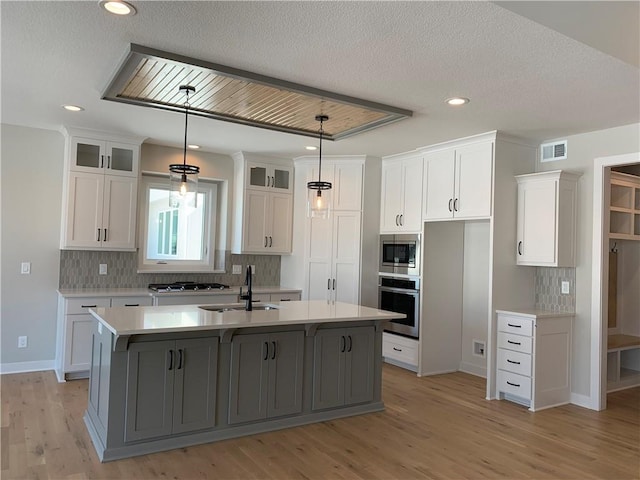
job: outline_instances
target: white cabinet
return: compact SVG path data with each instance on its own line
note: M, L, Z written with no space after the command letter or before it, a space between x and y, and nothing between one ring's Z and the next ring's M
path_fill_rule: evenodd
M416 371L419 359L419 341L417 340L386 332L383 332L383 350L382 352L385 362L389 363Z
M82 297L66 298L60 295L58 311L58 333L56 371L59 380L63 381L67 378L88 378L91 353L91 335L94 318L89 312L90 308L118 306L152 306L152 296L109 297Z
M421 205L422 193L423 159L420 157L384 159L382 167L382 194L380 228L380 233L409 232L418 232L422 230L422 216Z
M355 304L359 303L360 249L361 225L361 215L359 211L351 211L343 212L337 211L332 213L330 219L316 218L309 219L310 223L307 250L308 248L305 288L308 300L319 300L340 301Z
M491 217L493 169L493 142L486 141L467 145L464 145L426 152L424 158L424 181L425 189L423 199L424 221L483 218Z
M321 180L332 183L331 196L331 210L361 210L362 200L363 165L360 163L347 161L335 163L328 161L323 162L321 174ZM314 165L308 169L308 174L307 181L318 181L318 165Z
M518 184L517 207L517 235L515 248L517 265L565 267L574 267L576 263L576 235L577 185L578 175L563 171L551 171L515 176Z
M569 403L571 391L570 368L573 314L559 313L527 313L498 311L497 357L496 372L498 398L511 400L526 405L533 411Z
M130 139L131 143L112 141L116 137L82 130L66 130L66 153L63 195L63 218L61 232L61 248L70 249L134 251L136 242L137 188L141 139ZM85 134L91 134L95 138L88 138Z
M275 158L272 164L256 162L247 158L252 156L244 153L234 154L235 164L235 201L232 252L237 254L242 253L267 254L291 254L293 197L292 167L286 160L279 164Z

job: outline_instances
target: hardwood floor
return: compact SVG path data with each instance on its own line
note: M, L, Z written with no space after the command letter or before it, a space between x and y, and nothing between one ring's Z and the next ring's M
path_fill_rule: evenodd
M422 378L396 367L385 365L383 373L383 397L387 411L269 433L101 464L98 460L82 419L87 397L87 381L80 380L59 384L53 372L5 375L1 376L1 479L38 478L65 479L95 478L130 479L164 478L171 479L212 478L221 479L345 479L407 479L412 478L457 479L505 478L512 479L640 479L640 387L609 394L607 411L597 412L570 405L533 413L508 401L484 401L484 379L461 373Z

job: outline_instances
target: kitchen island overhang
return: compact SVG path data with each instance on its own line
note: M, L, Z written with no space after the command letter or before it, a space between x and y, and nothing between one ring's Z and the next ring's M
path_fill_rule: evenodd
M405 315L347 303L318 301L272 303L274 308L247 312L243 310L213 311L196 306L134 307L97 308L91 311L94 318L88 406L84 419L100 460L106 461L377 411L385 409L381 397L382 355L382 329L385 322Z

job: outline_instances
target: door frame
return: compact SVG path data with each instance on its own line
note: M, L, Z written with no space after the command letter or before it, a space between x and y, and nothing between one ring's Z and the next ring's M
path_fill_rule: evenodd
M592 408L596 410L602 410L606 408L607 385L607 342L608 324L605 320L608 309L608 281L609 259L608 254L609 246L607 225L609 220L608 209L604 202L609 186L605 184L605 168L640 163L640 152L595 158L594 163L593 206L592 280L591 331L591 344L590 367L591 376L590 397Z

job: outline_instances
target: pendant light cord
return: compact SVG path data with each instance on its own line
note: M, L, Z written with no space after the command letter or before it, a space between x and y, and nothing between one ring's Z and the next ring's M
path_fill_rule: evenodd
M321 182L321 169L322 153L322 149L323 129L323 119L321 116L320 120L320 124L319 151L319 172L318 181Z
M186 171L186 160L187 144L187 140L188 118L188 113L190 104L189 103L189 91L187 88L186 92L185 113L185 124L184 139L183 162Z

